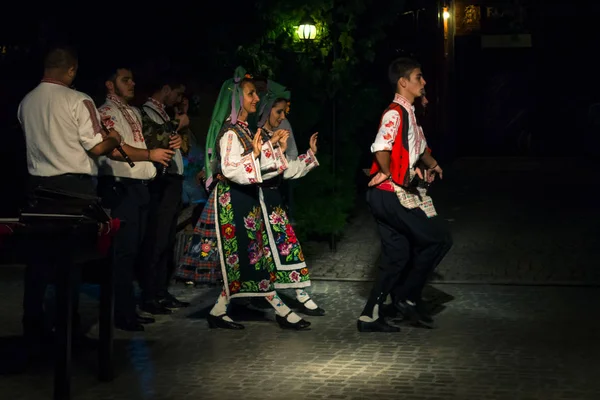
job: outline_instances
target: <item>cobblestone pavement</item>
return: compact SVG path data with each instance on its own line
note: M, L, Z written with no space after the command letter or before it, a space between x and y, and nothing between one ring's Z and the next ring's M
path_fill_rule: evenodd
M600 258L600 234L597 227L600 211L595 193L600 190L600 179L587 161L568 159L487 158L483 159L462 159L445 168L444 181L434 183L431 192L439 215L447 220L454 239L454 247L437 269L436 281L481 283L560 284L567 283L600 284L600 269L596 267ZM375 274L380 247L376 226L365 204L359 207L360 213L352 220L339 244L336 253L331 253L327 243L303 243L312 277L326 279L371 280Z
M273 320L273 315L235 313L246 326L244 331L209 330L203 316L216 297L218 289L174 286L177 296L193 300L192 307L160 319L141 334L118 333L116 344L118 377L111 383L99 383L95 377L96 366L95 351L81 350L75 354L74 400L283 399L481 399L578 399L600 399L598 367L600 322L596 316L600 307L599 288L464 285L444 284L429 288L427 295L443 308L437 315L438 330L423 330L402 325L401 333L386 334L360 333L356 331L356 319L369 289L368 282L318 282L312 287L313 296L328 312L328 316L307 318L313 323L311 331L295 332L281 330ZM0 271L0 289L4 297L0 307L0 332L2 363L8 362L7 352L16 348L7 337L19 334L21 283L18 269L3 267ZM0 399L50 399L52 387L51 367L41 365L22 374L0 376ZM85 320L91 324L95 319L97 302L85 294L81 309Z

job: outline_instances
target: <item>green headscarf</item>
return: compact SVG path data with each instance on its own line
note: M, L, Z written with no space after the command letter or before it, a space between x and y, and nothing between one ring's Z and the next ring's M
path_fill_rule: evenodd
M267 82L267 92L261 96L259 107L259 121L258 126L262 127L268 119L270 112L273 107L275 100L283 98L289 101L291 98L291 93L282 85L273 81L269 80Z
M224 123L229 116L231 118L231 122L235 124L242 105L243 92L239 84L246 75L246 71L243 67L239 66L235 70L233 78L229 79L223 83L216 103L214 107L207 136L206 144L205 171L207 179L206 186L209 188L214 172L210 164L216 160L216 141Z

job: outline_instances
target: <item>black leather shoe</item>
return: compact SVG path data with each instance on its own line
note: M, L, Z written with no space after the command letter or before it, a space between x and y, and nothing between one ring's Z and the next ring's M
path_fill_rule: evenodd
M326 312L325 311L325 310L320 307L319 307L315 309L311 309L307 308L303 303L302 306L298 311L303 314L313 316L324 316Z
M155 318L151 317L145 317L140 315L136 315L136 321L141 324L148 324L155 323Z
M431 329L435 328L435 324L433 319L427 312L421 304L413 305L409 304L404 301L398 301L394 303L394 307L403 315L405 319L409 320L412 325L418 327L423 327Z
M144 331L145 329L143 325L137 322L133 321L116 321L115 324L115 328L125 331L136 332Z
M379 312L380 316L393 320L401 320L405 317L400 313L398 311L393 304L387 304L380 306Z
M217 317L211 314L207 315L207 320L209 328L213 329L217 328L237 330L241 330L244 329L244 325L237 323L224 320L223 317L227 315L225 314Z
M190 304L189 302L181 301L169 294L167 297L159 301L160 302L158 303L167 308L184 308L189 306Z
M279 325L282 329L303 330L305 330L309 328L311 324L310 322L303 319L295 323L290 323L287 319L287 315L291 314L291 310L286 316L286 317L282 317L278 315L276 315L276 320Z
M143 303L140 307L141 310L149 313L155 315L169 315L173 313L173 311L167 308L159 303L155 301L153 302L147 302Z
M378 318L377 320L370 322L363 321L359 320L357 322L357 328L359 332L400 332L400 328L395 326L390 325L382 318Z

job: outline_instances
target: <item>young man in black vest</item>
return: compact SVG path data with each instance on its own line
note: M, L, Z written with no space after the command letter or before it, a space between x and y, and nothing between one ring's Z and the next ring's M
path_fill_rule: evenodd
M182 197L183 183L183 162L180 150L182 139L178 132L189 124L189 118L185 112L178 115L176 120L171 120L165 109L180 103L186 87L174 78L163 76L152 95L141 108L144 134L148 148L169 147L176 151L168 168L158 167L158 175L149 185L150 199L148 224L140 259L140 280L142 292L142 302L140 309L151 314L171 314L172 308L187 307L189 303L178 300L167 290L174 267L174 251L177 221Z

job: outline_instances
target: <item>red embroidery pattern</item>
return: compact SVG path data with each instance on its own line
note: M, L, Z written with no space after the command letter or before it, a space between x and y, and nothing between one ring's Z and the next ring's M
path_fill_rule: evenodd
M84 105L87 109L90 114L90 117L92 124L94 134L99 134L102 130L100 126L100 122L98 120L97 115L97 111L92 101L87 99L86 99L82 101Z
M231 132L227 132L227 142L225 155L224 160L224 165L229 167L236 168L243 165L245 172L249 175L253 175L255 178L249 177L249 183L257 183L258 177L254 165L252 158L253 156L253 152L247 155L242 157L239 162L231 161L230 156L232 149L233 141L235 134Z
M107 95L107 99L113 102L117 107L117 108L125 118L131 129L133 134L134 142L144 142L142 131L142 127L141 123L131 107L127 104L122 102L122 100L117 97L113 95Z
M98 109L98 110L101 115L104 124L108 129L114 128L115 124L115 117L111 116L109 112L111 108L108 106L103 106Z
M54 79L48 78L44 78L40 81L44 83L49 83L56 84L61 86L68 87L67 85L60 81Z
M311 149L309 149L306 154L302 154L298 156L298 160L300 161L304 161L305 165L310 166L311 164L315 164L315 167L319 165L315 158L314 154Z
M170 117L168 115L165 110L165 105L162 103L150 97L148 100L156 111L159 112L162 117L165 121L170 121Z
M381 143L383 150L391 151L393 146L394 141L397 134L400 122L400 117L396 110L389 110L384 117L384 119L389 118L387 122L381 126L378 133L376 138L375 143Z
M394 101L399 104L406 109L409 115L410 120L411 124L414 129L415 137L415 144L413 149L408 149L418 158L420 155L421 144L425 139L424 134L421 128L417 123L416 118L414 111L414 107L407 99L400 95L396 94Z
M288 167L287 159L286 158L281 150L281 148L278 148L275 152L276 161L280 164L278 168L279 172L281 172L285 171Z

